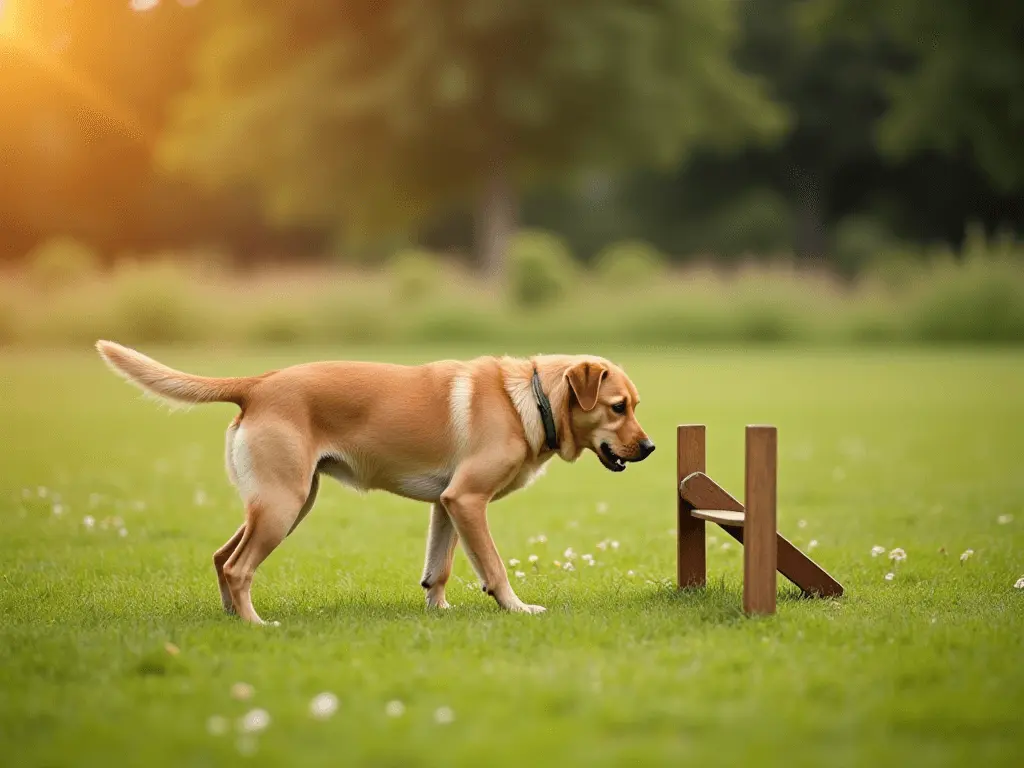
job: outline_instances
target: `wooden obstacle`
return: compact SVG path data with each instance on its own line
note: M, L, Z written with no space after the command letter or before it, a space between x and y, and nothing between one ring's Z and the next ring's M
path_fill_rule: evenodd
M744 552L743 597L744 610L749 614L774 614L776 610L777 571L781 573L810 597L837 597L843 595L843 587L816 563L777 532L776 519L777 433L775 426L747 426L746 431L744 506L706 475L705 425L680 425L677 429L677 579L679 588L705 587L706 583L705 522L714 522L742 545Z

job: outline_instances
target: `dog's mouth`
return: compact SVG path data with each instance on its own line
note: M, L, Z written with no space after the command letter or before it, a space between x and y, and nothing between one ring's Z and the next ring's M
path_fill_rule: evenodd
M613 452L608 443L602 441L598 455L603 465L609 470L615 472L620 472L625 470L626 466L626 460L620 457Z

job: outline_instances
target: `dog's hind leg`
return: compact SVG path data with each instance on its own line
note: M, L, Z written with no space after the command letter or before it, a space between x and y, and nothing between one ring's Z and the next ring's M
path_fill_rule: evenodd
M253 607L251 597L251 583L256 569L287 536L312 506L318 485L315 479L315 456L310 453L304 436L284 422L265 422L254 424L246 423L236 434L233 447L233 462L238 478L238 486L246 505L246 520L241 539L223 566L223 573L235 610L243 620L255 623L264 623Z
M450 577L455 549L458 542L458 535L449 514L440 503L432 504L424 570L421 585L426 591L426 602L428 607L449 608L445 596L446 584Z
M224 574L224 566L239 544L245 531L245 524L243 523L229 540L214 553L213 559L224 609L227 613L234 613L234 608L230 591Z

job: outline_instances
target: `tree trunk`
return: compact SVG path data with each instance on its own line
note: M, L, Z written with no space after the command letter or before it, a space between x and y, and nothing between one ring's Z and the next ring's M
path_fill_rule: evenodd
M478 262L487 277L496 282L504 280L507 252L517 223L518 205L516 191L504 164L499 162L494 165L485 179L479 196L474 227Z

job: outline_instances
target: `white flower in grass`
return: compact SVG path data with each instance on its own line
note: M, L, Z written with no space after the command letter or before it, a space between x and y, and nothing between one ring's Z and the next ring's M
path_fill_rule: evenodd
M731 542L726 541L728 542L724 542L721 546L721 549L724 551L730 550L732 545L731 546Z
M813 539L809 542L808 547L808 551L815 549L819 545L817 539Z
M58 503L55 503L52 508L52 514L59 517L63 514L65 510L62 504Z
M607 540L604 540L599 542L595 545L597 549L603 551L607 550L609 544Z
M877 557L885 553L885 548L877 545L872 547L871 552L871 557Z
M898 563L905 561L907 558L906 552L901 548L896 548L891 550L889 554L889 558L895 562Z
M436 723L440 725L446 725L451 723L455 720L455 715L452 709L446 706L442 706L435 710L434 717Z
M536 554L531 554L528 558L528 562L532 564L536 564L538 562L539 558Z
M895 574L891 572L889 572L884 577L886 581L891 581L895 578Z
M313 718L322 720L330 717L337 711L339 704L337 696L329 692L323 692L314 697L310 704L310 713Z
M205 506L207 499L207 495L203 489L197 489L194 493L193 501L195 506Z
M511 558L509 561L509 565L514 568L515 567L519 565L520 565L520 560L516 558Z
M118 532L120 537L126 537L128 536L128 532L127 528L121 527Z
M228 729L228 722L226 718L218 715L215 715L208 718L207 723L207 730L209 734L216 736L224 735Z
M633 577L635 576L635 572L632 570L628 570L626 575L629 577Z
M798 528L802 529L807 527L807 521L802 519L798 521Z
M997 519L998 524L1003 525L1010 524L1013 520L1013 516L1009 514L1002 514Z
M39 498L46 498L49 492L47 488L40 485L37 489L37 494Z
M576 569L575 568L572 562L567 562L562 565L563 570L569 571L573 571Z
M521 579L525 578L526 574L522 571L515 571L515 575L516 577Z
M562 563L558 560L553 560L553 565L557 568L558 568L562 567Z
M401 700L392 700L387 703L385 707L385 712L388 717L395 718L401 717L405 711L405 706Z
M267 711L263 709L254 709L245 714L239 723L239 729L246 733L254 733L259 732L268 727L271 721L271 717Z
M254 688L249 684L242 682L237 682L231 686L231 697L240 701L251 699L254 694Z
M603 514L607 513L608 509L608 504L605 502L599 502L597 505L597 514Z
M83 525L88 529L92 529L95 525L95 521L94 516L88 515L83 518Z
M966 562L974 553L974 549L968 549L961 554L960 559L961 563Z
M589 562L593 561L594 558L592 554L586 553L581 556L581 557L584 561Z
M1024 577L1022 577L1016 581L1014 585L1014 589L1024 590Z
M563 555L568 561L576 558L576 554L573 548L569 547L564 551Z
M612 542L611 540L611 547L613 550L617 550L619 548L620 544L617 540L613 540Z

